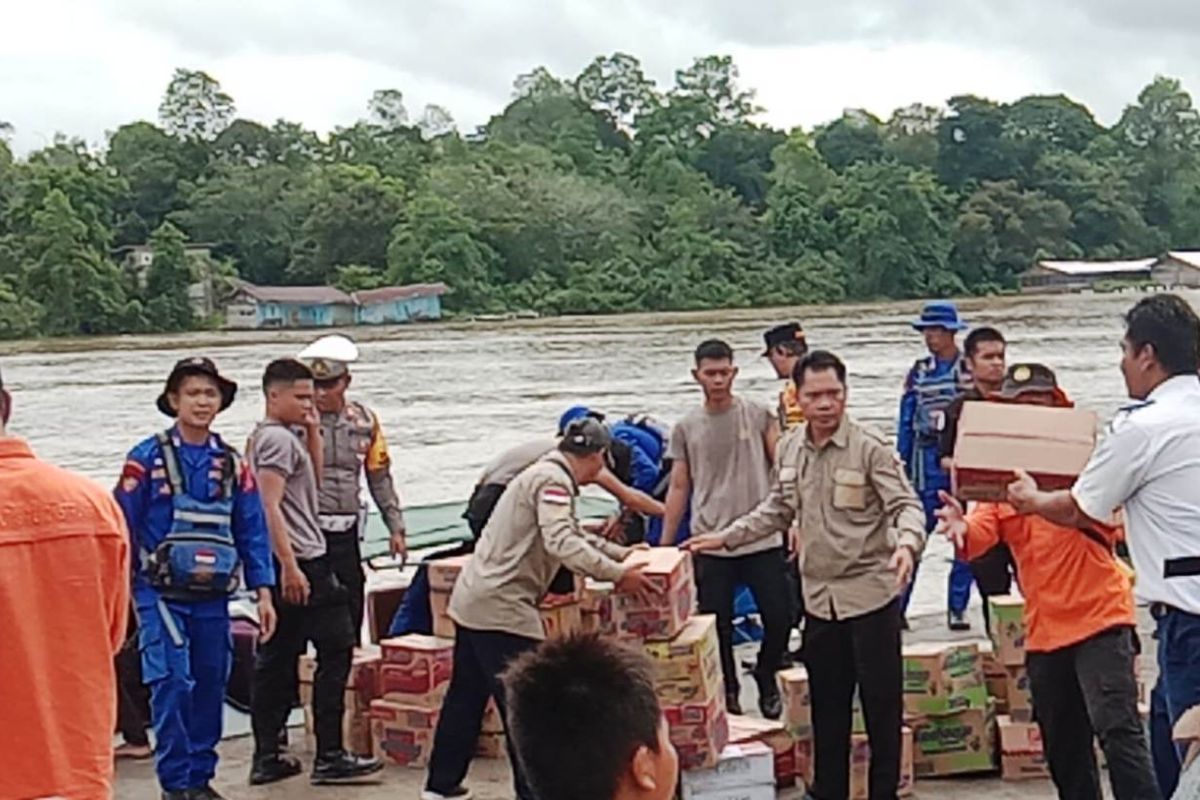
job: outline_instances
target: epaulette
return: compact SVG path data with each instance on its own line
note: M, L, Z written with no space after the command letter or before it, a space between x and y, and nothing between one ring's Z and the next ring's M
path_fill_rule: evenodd
M1133 412L1153 405L1155 401L1151 399L1147 399L1125 405L1118 409L1117 413L1110 422L1108 428L1110 432L1115 432L1131 418Z

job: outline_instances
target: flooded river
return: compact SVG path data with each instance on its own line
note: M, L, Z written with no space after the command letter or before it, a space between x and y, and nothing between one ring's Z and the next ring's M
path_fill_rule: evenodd
M835 350L850 367L850 409L857 417L893 431L899 393L906 369L924 351L920 336L908 326L920 303L911 302L863 306L538 320L533 322L450 324L358 330L363 358L354 371L353 393L380 412L392 449L398 487L409 505L465 498L483 464L504 448L552 433L560 411L581 401L611 414L645 411L672 422L700 401L689 373L692 348L705 337L723 337L734 346L741 369L736 388L743 395L772 405L779 385L768 363L760 357L762 331L771 324L801 318L812 346ZM174 360L203 351L242 386L236 404L220 418L219 430L240 447L262 407L259 381L263 366L273 358L295 354L314 334L303 332L197 334L179 337L127 337L80 343L37 343L37 349L0 351L4 380L16 399L12 432L29 440L42 457L109 484L115 479L128 448L166 423L153 403ZM1077 402L1108 419L1126 397L1118 366L1122 314L1137 298L1127 295L1004 298L961 304L969 323L999 326L1010 340L1010 359L1045 361L1057 370L1062 385ZM916 595L918 607L937 608L945 570L937 548ZM1188 298L1200 307L1200 294Z

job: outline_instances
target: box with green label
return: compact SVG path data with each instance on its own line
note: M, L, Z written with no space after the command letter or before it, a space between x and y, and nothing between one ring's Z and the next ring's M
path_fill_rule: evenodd
M948 715L923 717L914 724L914 772L919 777L939 776L995 770L995 718L991 707L971 709Z
M1025 661L1025 641L1026 635L1024 619L1025 600L1017 595L1004 595L988 598L990 619L989 634L993 643L996 660L1004 666L1022 666Z
M906 713L923 715L947 715L970 709L987 709L988 696L982 668L982 658L977 643L923 643L906 646L902 651L904 700Z

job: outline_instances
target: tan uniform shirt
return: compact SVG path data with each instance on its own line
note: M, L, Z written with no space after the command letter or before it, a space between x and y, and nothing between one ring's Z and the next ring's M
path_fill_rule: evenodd
M321 425L323 436L324 464L319 493L320 514L324 517L322 527L329 529L349 530L331 517L357 517L360 510L360 477L365 471L368 488L382 515L389 532L395 532L404 526L401 500L396 491L390 470L391 462L387 444L376 415L360 403L349 401L340 413L321 413Z
M847 619L880 609L899 594L895 573L887 566L898 545L908 546L918 558L925 543L923 508L884 436L846 417L831 440L819 449L810 441L805 424L787 433L778 446L776 483L768 496L754 511L723 530L728 549L772 535L798 518L801 531L800 567L807 611L822 619Z
M515 477L501 497L476 546L473 556L459 575L447 612L455 622L470 629L500 631L539 640L545 638L538 607L560 566L599 580L616 581L625 570L620 563L631 550L580 530L574 503L578 491L564 456L555 451Z

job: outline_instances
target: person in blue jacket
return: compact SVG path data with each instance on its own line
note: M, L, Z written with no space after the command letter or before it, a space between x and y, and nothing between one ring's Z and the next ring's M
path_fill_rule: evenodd
M211 360L195 356L176 363L157 402L158 410L177 421L170 429L142 441L128 455L114 494L126 518L132 541L134 603L139 623L139 640L143 677L151 692L151 714L156 743L155 765L164 800L221 800L211 785L218 759L216 749L222 734L223 700L232 657L228 599L243 575L246 587L256 593L262 639L270 639L277 623L270 590L275 580L265 516L253 475L236 451L210 429L215 417L233 402L237 384L221 376Z
M957 398L973 386L967 363L957 345L956 335L967 328L954 304L947 301L934 301L925 305L919 318L911 326L923 334L929 354L916 360L906 378L899 412L897 448L909 478L922 501L927 518L927 533L938 524L934 513L940 505L938 491L951 491L950 476L941 465L939 442L945 423L945 409ZM968 564L956 558L950 571L948 595L948 623L951 630L965 630L969 628L965 615L970 596L972 574ZM904 593L903 606L906 613L916 574Z

